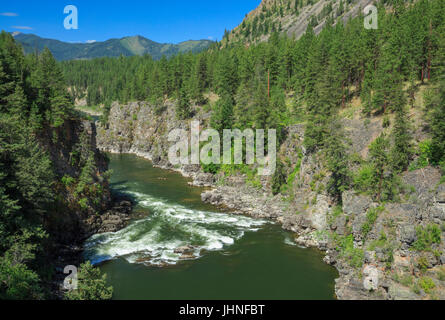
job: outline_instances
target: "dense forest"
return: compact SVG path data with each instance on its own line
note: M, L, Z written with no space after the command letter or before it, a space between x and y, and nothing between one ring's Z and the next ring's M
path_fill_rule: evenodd
M332 198L341 203L342 191L353 188L369 195L379 202L397 200L401 186L399 176L401 172L430 165L441 167L445 173L445 0L381 1L378 8L379 22L377 31L363 28L363 16L356 17L344 24L330 21L317 36L314 32L315 19L309 26L305 34L297 40L280 35L278 26L266 27L273 32L268 41L249 46L234 43L228 46L217 43L200 54L185 53L155 61L150 55L140 56L56 62L49 50L27 56L9 33L2 32L0 36L0 299L40 299L51 297L50 285L54 275L50 253L55 236L46 228L47 217L63 210L84 210L91 198L99 198L101 190L91 154L79 152L74 164L80 174L63 175L55 171L49 152L43 145L48 136L54 145L66 133L62 129L66 122L81 117L73 108L73 100L86 98L89 106L104 105L104 124L112 102L150 101L160 113L166 100L176 101L176 116L183 121L192 118L197 110L211 111L211 125L216 129L248 128L277 129L279 142L284 142L287 125L302 123L305 127L304 146L307 152L320 155L331 174L327 189ZM339 113L355 99L360 99L365 123L374 117L384 117L384 124L392 129L384 132L370 145L367 159L356 161L347 151L347 141ZM66 299L86 299L111 298L112 293L99 271L87 263L82 266L79 276L83 281L80 289L66 295ZM415 146L408 111L415 108L414 95L426 87L423 108L417 111L423 114L429 138ZM287 175L282 164L278 163L271 190L276 194L284 191ZM215 173L222 168L213 166L204 169ZM71 203L62 197L72 192ZM264 15L281 14L278 10ZM86 149L80 144L78 150Z
M69 180L84 188L96 185L93 181L92 166L85 158L73 165L84 173L80 176L59 175L47 149L55 145L54 141L63 140L66 130L61 130L67 121L80 119L72 105L61 70L49 50L45 50L41 55L24 55L21 46L17 45L10 33L2 32L0 36L0 299L41 299L54 297L51 285L55 271L52 252L56 235L46 228L52 216L61 216L61 212L71 212L68 196L63 187L63 181ZM81 290L70 293L66 298L75 299L82 297L111 297L98 271L89 264L85 264L79 274L87 279ZM83 189L78 189L78 196L89 197Z
M333 173L328 188L331 195L339 200L342 191L353 186L372 195L379 200L393 200L397 194L397 174L407 169L411 163L415 154L408 117L408 108L413 107L414 94L427 83L429 88L424 111L432 138L421 145L423 164L444 165L444 75L445 3L439 0L403 1L396 0L379 3L378 30L368 30L363 27L363 16L358 16L345 24L330 22L317 37L313 31L314 21L301 39L295 40L274 32L268 41L254 46L234 45L222 48L221 43L200 54L184 54L154 62L150 56L113 59L109 58L66 62L62 65L74 99L86 97L89 105L105 104L105 122L111 102L117 100L122 102L148 100L160 108L167 99L177 100L177 116L182 119L192 117L195 105L212 111L212 126L219 130L226 128L277 128L280 135L277 140L283 141L285 125L305 122L305 148L311 152L322 152L328 168ZM361 98L364 119L380 116L395 115L391 134L383 134L370 147L370 158L354 175L350 171L350 160L346 153L346 143L338 113L355 98ZM276 194L285 180L279 166L273 182ZM210 92L220 96L216 103L209 100Z

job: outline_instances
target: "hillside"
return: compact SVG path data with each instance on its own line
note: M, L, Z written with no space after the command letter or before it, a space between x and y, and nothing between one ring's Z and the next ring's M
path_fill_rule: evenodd
M294 233L297 245L317 247L326 253L324 261L336 267L339 273L335 288L337 299L445 299L445 134L444 24L445 2L440 0L408 1L385 1L387 7L379 12L379 29L365 30L362 17L355 17L346 23L328 24L317 34L310 29L298 39L273 35L266 41L248 46L236 42L219 50L209 50L197 55L177 56L167 61L153 61L142 58L77 61L62 64L69 86L83 92L87 89L91 105L105 104L104 113L97 131L97 144L102 151L133 153L151 159L155 165L179 171L192 178L195 185L210 186L213 190L202 194L202 200L259 218L273 219ZM175 166L168 159L168 133L175 128L188 128L191 119L199 121L201 128L212 128L221 133L226 129L276 129L278 142L276 170L272 177L258 177L259 164L208 164ZM287 6L277 8L284 13Z
M240 42L248 44L266 41L274 31L284 33L291 37L298 39L304 34L308 25L313 23L314 31L317 34L321 31L327 20L334 22L339 19L346 21L352 17L356 17L363 8L374 1L371 0L263 0L257 8L248 14L240 25L225 35L222 43L227 45L227 41L231 44Z
M160 59L164 55L168 57L181 52L191 52L195 53L204 50L213 43L209 40L196 40L185 41L178 44L164 44L158 43L140 36L126 37L119 39L111 39L103 42L85 43L69 43L51 39L46 39L32 34L14 33L15 40L23 46L25 53L31 53L35 51L42 52L45 47L49 48L56 59L60 61L66 60L85 59L89 59L101 57L108 57L129 56L149 54L156 60Z
M1 94L0 109L0 221L0 300L56 299L64 297L63 282L66 276L63 272L65 265L79 265L83 260L79 247L85 239L98 232L114 231L125 225L131 203L124 201L117 203L109 185L108 159L96 148L96 125L73 110L60 69L49 51L45 50L39 55L24 55L20 47L9 33L0 32L0 64L2 68L0 86ZM103 281L96 279L95 288L81 293L99 289L101 298L111 298L111 289L105 286ZM88 264L80 267L79 272L90 272L99 277L101 272Z

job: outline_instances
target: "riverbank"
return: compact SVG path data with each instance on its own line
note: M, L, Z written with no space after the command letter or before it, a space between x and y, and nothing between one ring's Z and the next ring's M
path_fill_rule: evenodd
M287 135L279 151L279 156L286 165L288 180L283 195L273 196L271 192L271 179L266 177L253 177L234 172L227 176L221 172L215 175L202 172L200 166L191 165L174 167L169 164L167 157L170 144L167 140L168 132L178 128L188 130L189 122L176 120L174 103L167 103L162 114L156 114L155 109L145 102L136 102L126 105L112 104L107 128L98 128L98 145L103 151L136 154L152 161L155 166L179 172L192 180L191 184L213 188L203 194L203 200L250 216L269 218L281 224L283 228L295 232L296 244L316 247L326 253L324 261L338 269L340 275L336 282L336 294L339 299L430 299L436 297L445 297L445 283L440 275L445 262L443 232L438 243L432 244L429 251L412 248L418 238L418 231L433 227L439 230L445 223L445 211L441 204L445 199L445 185L440 183L440 173L438 169L429 167L404 173L401 183L406 186L400 201L382 205L373 201L371 197L357 193L352 190L343 192L340 207L329 196L326 189L330 174L316 154L307 153L304 147L304 124L298 124L286 127ZM352 143L350 152L358 155L367 154L369 143L382 132L382 124L378 118L367 124L358 119L342 119ZM200 121L202 128L209 124L209 114L197 109L194 120ZM434 282L434 296L421 289L422 281Z
M205 188L192 187L187 179L176 172L153 167L150 161L130 154L111 155L110 168L114 173L110 182L114 188L134 197L137 204L134 211L139 216L129 226L117 232L97 235L88 240L86 255L109 275L110 283L115 289L115 299L264 299L334 299L334 280L338 275L334 268L325 264L321 253L314 249L302 249L294 243L292 233L284 231L279 225L265 219L256 219L243 215L233 215L231 210L216 207L201 201L201 193Z
M176 168L164 163L154 164L152 156L148 153L131 150L126 154L132 154L152 162L154 167L178 173L186 178L191 179L190 185L196 187L206 187L212 189L201 192L201 200L206 203L228 210L231 214L240 214L259 219L267 219L280 225L283 230L289 231L294 234L293 240L295 244L304 247L318 248L323 254L325 263L335 266L335 257L329 255L327 240L316 236L311 230L311 222L307 220L302 216L289 213L289 203L284 200L282 196L273 196L264 190L248 186L242 177L230 177L224 181L225 185L219 185L216 181L216 177L211 174L202 172L199 166L183 166ZM116 150L105 149L104 151L115 154L122 154ZM339 278L335 281L339 284Z
M78 267L85 261L84 252L85 249L84 244L87 239L93 235L109 232L115 232L126 227L131 219L131 215L133 208L133 204L130 198L123 195L114 195L111 200L110 208L100 215L92 216L83 223L88 226L89 232L84 234L79 234L77 238L70 244L57 244L52 248L53 254L52 264L56 272L54 277L50 286L53 299L63 300L65 295L64 280L67 276L64 272L64 267L71 265Z

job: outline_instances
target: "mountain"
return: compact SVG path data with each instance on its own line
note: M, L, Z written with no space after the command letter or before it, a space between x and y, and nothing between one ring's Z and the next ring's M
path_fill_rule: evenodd
M69 43L51 39L45 39L33 34L13 33L14 39L23 46L25 53L30 53L36 50L40 52L47 46L57 60L90 59L100 57L117 57L121 55L128 56L150 54L156 61L164 55L168 57L183 52L199 52L209 47L213 42L209 40L196 40L185 41L178 44L166 44L158 43L140 36L125 37L120 39L111 39L103 42L81 43Z
M266 41L274 31L285 33L290 37L294 37L298 39L304 34L309 24L313 25L315 33L318 34L322 29L327 20L334 22L340 19L344 21L356 16L369 4L374 0L262 0L259 6L248 14L240 25L230 32L226 32L221 44L225 45L235 43L251 44Z

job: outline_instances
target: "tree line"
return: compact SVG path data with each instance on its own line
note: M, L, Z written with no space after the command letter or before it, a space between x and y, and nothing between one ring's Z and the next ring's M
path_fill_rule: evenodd
M47 229L48 221L62 212L69 212L67 194L61 189L62 179L56 171L47 148L49 146L57 146L54 142L63 137L66 131L60 130L66 121L79 119L73 107L60 66L47 49L41 54L24 55L22 49L10 34L3 31L0 35L0 299L43 299L54 296L51 287L55 271L51 252L55 244L55 235ZM104 289L104 282L99 273L90 264L85 264L80 271L85 280L81 287L83 291L70 293L67 298L76 299L83 296L96 297L111 297L111 293ZM88 285L94 281L94 286Z
M344 23L332 20L327 23L319 35L314 34L315 20L310 23L306 32L298 41L274 32L267 42L249 46L238 43L224 46L220 43L199 54L183 54L155 61L149 56L112 59L108 58L64 62L62 66L74 98L86 97L90 105L103 104L108 108L111 101L147 100L160 107L167 99L177 99L177 116L182 120L193 116L193 105L212 109L212 126L219 130L226 128L276 128L280 135L278 141L283 141L287 124L304 121L306 129L304 146L310 152L323 151L327 163L333 174L328 189L339 199L342 191L352 185L354 179L348 169L347 148L337 113L356 97L362 100L364 117L395 114L392 134L379 138L374 145L374 166L373 179L378 186L373 195L383 200L383 177L388 177L388 172L398 173L407 169L414 155L407 109L414 106L414 95L425 82L437 87L426 111L432 137L430 162L437 165L444 161L443 132L443 102L441 81L445 14L445 2L438 0L426 0L414 1L393 0L380 2L378 6L378 30L366 30L363 25L364 16L360 15ZM391 167L382 172L377 163L391 160ZM213 104L208 98L210 92L218 94L219 100Z

